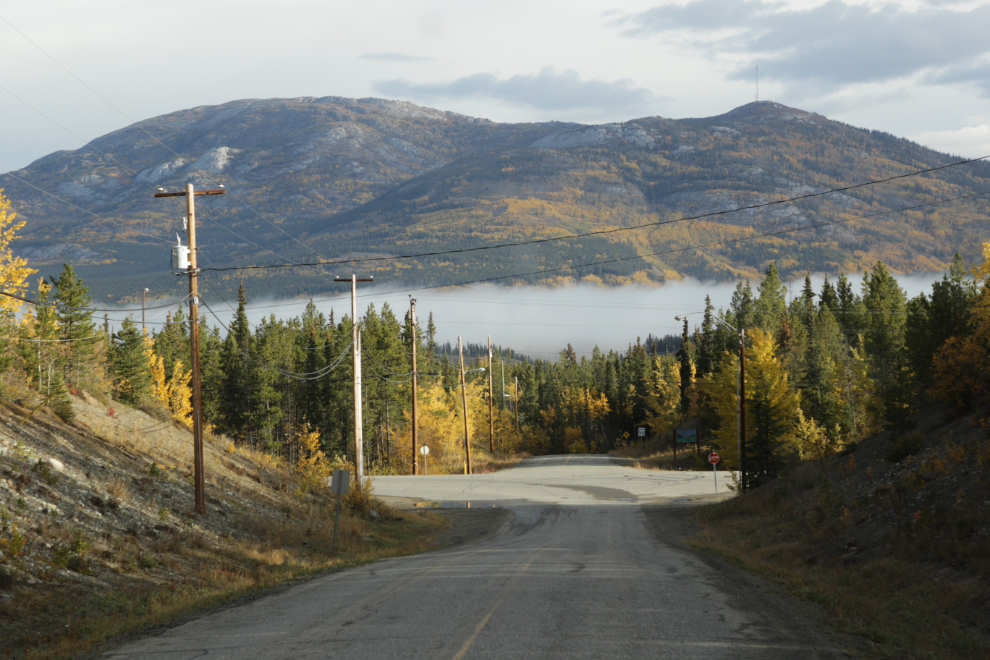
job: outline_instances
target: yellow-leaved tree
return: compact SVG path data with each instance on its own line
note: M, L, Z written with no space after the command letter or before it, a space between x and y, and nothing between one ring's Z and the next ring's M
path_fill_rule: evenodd
M644 421L656 435L662 435L669 432L679 424L682 418L680 407L680 371L677 363L662 356L654 356L654 372L658 377L649 380L644 403L646 412Z
M776 354L777 346L772 334L755 328L750 334L750 347L747 351L746 374L746 454L743 467L746 473L747 487L756 487L777 476L780 469L786 462L798 456L796 429L800 399L798 392L791 387L786 367Z
M790 384L786 368L776 354L776 343L772 335L760 329L753 329L750 334L746 351L746 434L746 459L744 467L751 486L755 486L773 477L784 462L799 455L798 439L796 435L800 397ZM737 369L735 356L725 353L721 359L715 372L709 397L720 423L715 435L721 448L719 452L730 469L739 469L736 384Z
M297 464L297 469L301 477L299 486L296 493L297 497L301 497L314 487L324 484L332 472L334 466L322 450L319 431L311 430L308 424L304 423L296 438L299 448L299 458Z
M17 238L17 232L25 226L25 221L16 222L16 213L11 210L11 203L0 187L0 290L11 294L23 296L28 287L28 278L38 271L27 267L27 259L13 256L11 242ZM0 296L0 309L8 319L21 308L22 302L9 296Z

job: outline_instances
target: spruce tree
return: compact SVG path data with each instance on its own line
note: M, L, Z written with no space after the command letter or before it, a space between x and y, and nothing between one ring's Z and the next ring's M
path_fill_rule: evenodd
M146 357L143 334L128 316L121 324L121 328L114 336L114 347L111 355L115 389L118 398L125 403L136 404L149 395L151 386L150 374Z
M766 270L764 279L758 287L758 294L754 304L754 325L767 331L773 335L777 334L783 321L783 315L787 308L787 289L781 280L776 265L771 262Z
M833 311L839 308L839 300L835 288L831 283L826 275L824 279L819 301L820 301L820 306L826 306Z
M712 374L717 360L715 331L714 308L709 295L705 296L705 309L697 344L697 372L700 377L707 377Z
M238 292L238 307L224 342L221 360L223 375L223 384L224 398L221 407L222 415L221 431L233 437L242 437L248 421L250 393L249 388L248 370L251 340L251 330L246 313L246 292L241 281Z
M742 329L752 327L755 306L752 289L748 280L738 282L730 303L730 308L732 315L735 320L735 327Z
M89 366L92 362L96 341L96 327L92 320L93 311L89 308L93 304L87 288L75 274L71 265L65 263L58 279L50 278L55 290L54 301L57 306L57 314L60 330L60 338L67 341L68 349L64 367L66 377L78 381L81 367Z

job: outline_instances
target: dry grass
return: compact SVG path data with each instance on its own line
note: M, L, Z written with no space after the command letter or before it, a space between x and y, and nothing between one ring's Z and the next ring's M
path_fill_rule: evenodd
M653 441L645 443L643 449L636 443L614 449L608 453L614 457L631 459L627 466L639 469L651 470L706 469L707 465L702 457L699 461L694 445L687 445L678 448L676 459L669 442Z
M125 502L129 500L130 496L130 484L127 480L119 475L113 475L108 478L106 485L106 489L109 494L119 502Z
M343 515L338 529L338 552L332 552L333 525L325 509L314 509L306 521L246 517L238 522L243 536L219 545L196 533L183 538L173 534L159 540L150 551L130 536L112 536L69 556L85 563L85 553L111 554L124 570L139 574L170 566L183 576L161 582L151 580L127 590L93 593L75 584L54 593L22 587L15 588L13 600L0 604L0 616L44 618L60 622L49 633L13 640L21 650L19 657L40 660L72 657L122 633L165 622L183 614L257 592L296 579L388 557L429 550L431 538L445 527L446 520L431 512L404 513L401 518L385 507L381 507L382 521L374 523L351 515ZM68 549L79 540L68 534L61 542Z
M890 445L884 438L872 450L866 445L849 457L836 457L824 465L804 463L786 476L739 498L700 509L697 515L703 531L693 544L740 567L779 582L794 596L821 604L831 615L831 623L839 630L869 639L874 655L881 658L990 659L990 628L987 624L986 584L990 571L990 545L984 535L985 525L968 503L985 492L984 472L968 470L962 462L954 475L949 466L920 473L938 460L922 456L894 468L881 457ZM959 493L950 497L929 490L942 487ZM889 482L879 477L881 469L885 475L901 475ZM936 442L929 451L935 455L941 450ZM946 508L935 512L935 501Z
M475 474L487 473L494 472L513 467L523 459L530 455L525 452L498 455L500 454L493 455L486 451L479 451L477 454L472 456L472 469Z
M0 561L18 569L20 577L4 586L11 598L0 600L0 657L59 658L75 656L115 636L296 579L382 558L432 549L431 538L446 528L447 520L430 512L398 513L373 499L373 489L354 491L341 512L337 551L332 550L334 501L324 489L298 490L300 475L277 458L210 436L205 437L207 516L191 514L191 444L189 431L114 402L109 405L83 392L76 405L77 421L71 429L39 414L22 427L29 450L59 457L70 469L50 488L24 451L0 458L0 469L32 502L51 501L76 508L77 518L70 519L10 505L10 512L27 538L31 563L9 551ZM0 407L0 422L19 422L20 409ZM10 544L14 529L8 529L0 538Z

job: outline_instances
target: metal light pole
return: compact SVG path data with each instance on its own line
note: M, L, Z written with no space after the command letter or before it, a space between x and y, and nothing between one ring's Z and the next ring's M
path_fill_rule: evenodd
M146 294L149 290L148 288L144 288L142 292L142 331L146 333L145 316Z

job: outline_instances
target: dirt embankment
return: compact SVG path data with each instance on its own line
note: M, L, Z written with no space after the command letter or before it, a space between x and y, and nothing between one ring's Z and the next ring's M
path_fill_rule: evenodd
M52 657L89 648L114 635L172 619L187 612L306 575L369 560L432 548L430 538L448 527L444 519L430 512L399 512L369 498L351 497L342 509L337 552L332 551L333 522L331 497L321 488L306 489L298 473L277 460L210 437L205 444L206 516L194 515L191 434L181 425L79 391L72 401L77 418L69 425L40 411L24 421L30 410L13 404L0 404L0 657Z

